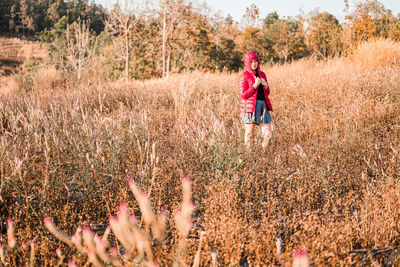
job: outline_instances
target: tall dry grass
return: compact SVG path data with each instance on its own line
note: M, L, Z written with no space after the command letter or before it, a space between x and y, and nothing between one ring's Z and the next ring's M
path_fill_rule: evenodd
M164 266L183 263L199 265L240 266L290 265L294 257L301 257L293 262L309 261L316 266L385 263L399 264L400 222L400 134L400 66L394 65L377 68L361 68L348 57L324 63L305 60L266 69L270 85L276 128L271 145L265 150L245 151L243 144L243 126L240 120L237 81L238 74L215 74L195 72L163 79L125 83L105 83L90 87L74 87L67 90L35 91L2 98L0 105L0 174L0 222L12 218L16 244L7 246L7 224L1 224L1 251L5 262L15 265L26 263L51 266L69 263L79 266L102 257L91 250L82 250L58 239L45 227L44 218L51 218L54 225L67 236L72 236L78 227L86 226L87 244L101 247L100 239L106 232L107 242L116 249L106 250L107 255L125 264L142 253L138 250L127 251L125 247L134 246L116 231L108 234L111 215L121 219L130 214L136 217L134 229L141 232L150 246L143 259ZM148 202L156 215L162 209L166 219L162 238L155 238L151 223L146 222L146 209L130 192L128 182L133 177L137 187L147 192ZM179 215L188 198L182 197L182 179L185 175L191 178L192 186L193 215L190 229L176 222L186 222ZM32 249L27 246L32 241Z
M18 89L18 85L15 79L5 76L0 76L0 95L2 98L14 95Z
M400 45L398 42L392 41L389 39L377 39L364 42L353 50L351 54L352 59L359 67L372 69L376 69L384 67L397 66L400 64Z

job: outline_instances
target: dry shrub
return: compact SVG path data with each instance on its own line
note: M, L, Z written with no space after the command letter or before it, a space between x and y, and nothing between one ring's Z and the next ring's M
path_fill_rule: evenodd
M354 48L353 52L350 56L353 61L361 68L376 69L383 67L389 67L396 66L400 65L400 43L393 41L389 39L377 39L375 40L370 40L360 44L358 47Z
M0 95L4 96L3 97L12 95L16 92L18 91L18 86L14 77L12 76L0 76Z
M39 92L39 91L43 91L54 90L62 87L64 82L62 73L53 66L48 66L50 67L44 67L40 68L35 71L34 72L32 76L33 83L33 87L32 89Z
M97 57L93 57L88 65L84 70L82 74L82 84L87 84L93 86L101 86L105 81L106 83L109 79L109 70L104 63L104 59L99 56L95 56Z
M197 79L192 76L188 76L183 76L177 77L174 79L169 79L169 83L171 90L171 94L173 98L177 120L178 123L186 124L186 119L188 115L189 105L189 101L191 100L192 96L197 80Z
M22 93L26 93L31 91L38 92L43 92L57 89L65 87L65 81L64 76L61 71L57 70L54 66L42 67L38 67L29 71L19 73L13 76L18 91Z

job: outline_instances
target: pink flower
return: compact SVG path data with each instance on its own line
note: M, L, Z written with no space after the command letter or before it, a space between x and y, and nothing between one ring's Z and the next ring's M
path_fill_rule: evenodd
M136 184L133 178L130 178L129 181L129 185L131 186L135 186Z
M185 183L190 183L190 179L189 176L185 176L182 178L182 182Z
M46 216L44 218L44 222L47 226L47 224L52 224L52 222L50 218Z
M144 198L147 198L147 194L144 190L140 190L140 196Z
M118 255L118 249L115 247L111 247L110 250L111 254L116 255Z
M309 258L307 249L303 250L299 249L296 249L293 254L293 258L292 267L308 267L309 265Z
M120 204L118 208L118 213L123 213L127 212L128 208L128 205L124 202L120 203Z
M56 250L56 252L57 256L61 258L62 256L62 252L60 247L59 246Z
M77 266L74 261L75 260L71 259L68 261L68 266L71 267L77 267Z

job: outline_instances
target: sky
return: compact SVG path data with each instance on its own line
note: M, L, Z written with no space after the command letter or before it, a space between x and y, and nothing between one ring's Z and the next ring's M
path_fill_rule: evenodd
M215 12L220 11L222 16L226 17L229 13L239 23L246 9L246 8L253 4L257 6L260 11L260 18L264 18L269 13L276 11L280 17L287 16L295 16L301 14L301 10L306 14L316 8L318 8L320 12L326 11L332 14L340 21L344 21L345 14L344 13L345 5L343 0L201 0L206 2L209 7ZM379 0L384 5L386 9L391 9L393 15L397 16L400 12L400 0ZM101 4L106 7L112 6L117 0L95 0L95 2ZM349 4L354 1L349 0Z
M245 12L246 8L252 4L255 4L261 12L261 18L272 12L276 11L280 17L287 16L295 16L301 14L301 9L305 14L317 8L322 12L326 11L332 14L341 21L343 21L345 16L344 11L345 5L343 0L205 0L213 10L221 10L223 15L225 16L229 13L236 21L239 21ZM393 14L396 15L400 12L400 0L382 0L380 1L387 9L391 9ZM351 3L351 0L348 2Z

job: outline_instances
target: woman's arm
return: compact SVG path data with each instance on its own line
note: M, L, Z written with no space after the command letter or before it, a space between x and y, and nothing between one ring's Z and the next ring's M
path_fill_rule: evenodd
M239 78L238 82L241 95L241 96L243 99L247 99L251 96L255 94L257 91L257 89L253 86L249 86L249 84L245 76L245 75L242 74Z

